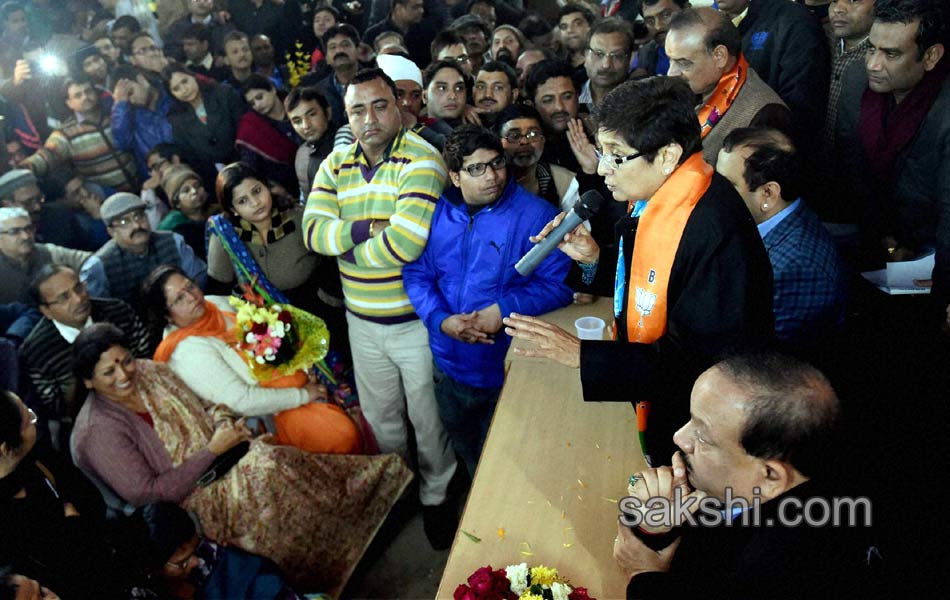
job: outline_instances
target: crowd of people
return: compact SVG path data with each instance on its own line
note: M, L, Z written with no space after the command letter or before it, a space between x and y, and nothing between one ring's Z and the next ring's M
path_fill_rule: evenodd
M473 478L502 388L509 349L577 369L585 401L631 402L649 468L630 479L632 497L671 496L674 488L721 499L725 490L762 490L767 514L784 498L832 497L841 484L868 485L860 476L836 478L827 456L878 466L876 413L896 381L913 380L888 400L924 417L888 425L920 441L944 372L950 319L950 25L950 7L942 0L726 0L691 6L689 0L158 0L6 0L0 11L0 598L297 597L340 593L397 500L420 506L428 542L443 551L456 536L463 487ZM614 553L634 598L673 597L704 588L711 597L820 596L873 588L888 535L844 535L830 528L739 533L677 527L618 530ZM329 331L329 350L319 364L273 380L260 381L236 343L234 298L251 294L316 315ZM540 315L613 297L613 339L582 341ZM932 255L935 265L908 296L887 295L861 278L861 272ZM554 230L564 239L525 276L514 264ZM596 207L590 218L567 233L557 226L581 200Z

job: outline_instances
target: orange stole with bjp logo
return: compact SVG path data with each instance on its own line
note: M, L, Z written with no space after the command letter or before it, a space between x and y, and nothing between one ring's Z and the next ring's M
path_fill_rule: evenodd
M650 199L639 220L635 240L628 287L627 320L627 341L635 343L652 343L665 334L667 325L667 295L672 265L679 247L685 225L697 203L711 184L713 169L703 159L701 152L697 152L680 165Z

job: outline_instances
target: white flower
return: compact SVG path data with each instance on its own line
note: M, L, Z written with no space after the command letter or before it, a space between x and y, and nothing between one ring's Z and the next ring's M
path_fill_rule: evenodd
M511 565L505 568L506 575L511 583L510 587L511 591L519 596L521 596L527 588L528 582L528 576L529 570L526 563L522 563L518 565Z
M265 362L264 358L261 356L257 356L255 359L255 361L259 364L264 364Z
M255 334L249 331L245 337L245 341L248 343L254 343L258 340Z
M285 327L282 322L278 321L275 325L271 327L271 332L272 336L279 337L284 337L285 333Z
M272 357L275 353L273 348L267 347L264 351L265 357Z
M275 304L271 306L271 310L277 313L278 313L282 312L283 308L279 305Z
M554 582L551 586L552 595L554 600L568 600L569 595L572 590L569 585L559 582Z

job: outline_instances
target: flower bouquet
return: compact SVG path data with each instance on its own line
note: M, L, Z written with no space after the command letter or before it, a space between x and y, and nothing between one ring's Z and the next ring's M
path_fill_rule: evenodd
M259 381L268 381L277 377L289 375L299 370L308 370L316 363L324 358L328 352L329 334L323 321L315 316L289 305L266 304L261 296L251 297L246 300L232 297L228 300L236 310L235 328L238 348L245 356L254 377Z
M510 565L503 570L493 570L491 566L482 567L469 577L466 584L459 585L453 594L454 600L596 600L589 597L586 588L581 587L573 588L555 569L541 565L529 568L525 562L517 565Z

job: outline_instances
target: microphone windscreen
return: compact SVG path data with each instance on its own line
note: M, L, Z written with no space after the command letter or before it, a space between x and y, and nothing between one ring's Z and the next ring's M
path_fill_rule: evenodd
M584 220L588 220L592 215L598 212L605 202L603 195L596 190L589 190L584 192L576 203L573 208L574 212Z

